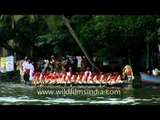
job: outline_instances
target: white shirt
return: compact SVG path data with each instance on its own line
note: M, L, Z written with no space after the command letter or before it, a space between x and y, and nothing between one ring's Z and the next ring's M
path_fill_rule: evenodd
M153 75L158 76L158 75L160 72L157 68L155 69L153 69L152 72Z
M91 71L85 71L84 75L85 73L85 76L90 75L92 75Z
M31 62L28 67L29 67L30 70L29 75L29 80L33 80L34 79L33 74L35 70L33 64Z
M28 61L24 61L22 65L23 67L23 72L25 72L25 69L30 69L30 66Z

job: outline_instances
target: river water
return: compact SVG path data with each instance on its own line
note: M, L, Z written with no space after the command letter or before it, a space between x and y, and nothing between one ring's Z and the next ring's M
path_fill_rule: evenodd
M81 86L50 86L32 86L21 84L14 83L10 82L11 83L5 82L1 82L0 85L0 105L153 105L160 104L160 87L156 86L148 87L143 86L139 88L133 88L132 85L129 85L117 87L95 86L94 87L88 86L83 87Z

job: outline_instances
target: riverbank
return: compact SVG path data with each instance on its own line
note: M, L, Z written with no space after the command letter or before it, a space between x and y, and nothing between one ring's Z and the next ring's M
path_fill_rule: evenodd
M0 82L18 82L19 83L20 82L20 78L19 71L14 71L10 72L2 73L0 71Z

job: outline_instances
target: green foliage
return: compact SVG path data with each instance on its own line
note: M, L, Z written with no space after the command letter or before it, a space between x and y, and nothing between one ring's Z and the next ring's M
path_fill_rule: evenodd
M67 16L71 25L75 31L81 43L91 57L102 57L107 59L118 56L123 57L133 56L138 59L141 55L145 53L146 49L146 42L149 42L152 46L152 44L159 43L160 27L160 16L156 15L74 15L72 16ZM67 29L59 15L40 15L42 16L34 15L1 15L0 20L0 45L5 47L10 46L12 50L19 51L19 54L26 55L35 56L35 58L40 57L50 56L52 54L64 55L68 54L73 55L83 55L82 51ZM12 47L10 39L15 44ZM31 48L33 48L33 52L31 55ZM136 62L133 59L132 62Z

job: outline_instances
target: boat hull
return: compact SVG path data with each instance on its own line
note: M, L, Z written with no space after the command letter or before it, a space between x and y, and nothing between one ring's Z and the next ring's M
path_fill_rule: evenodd
M159 85L160 85L160 77L158 77L146 74L147 73L140 72L140 75L142 83L145 84Z

